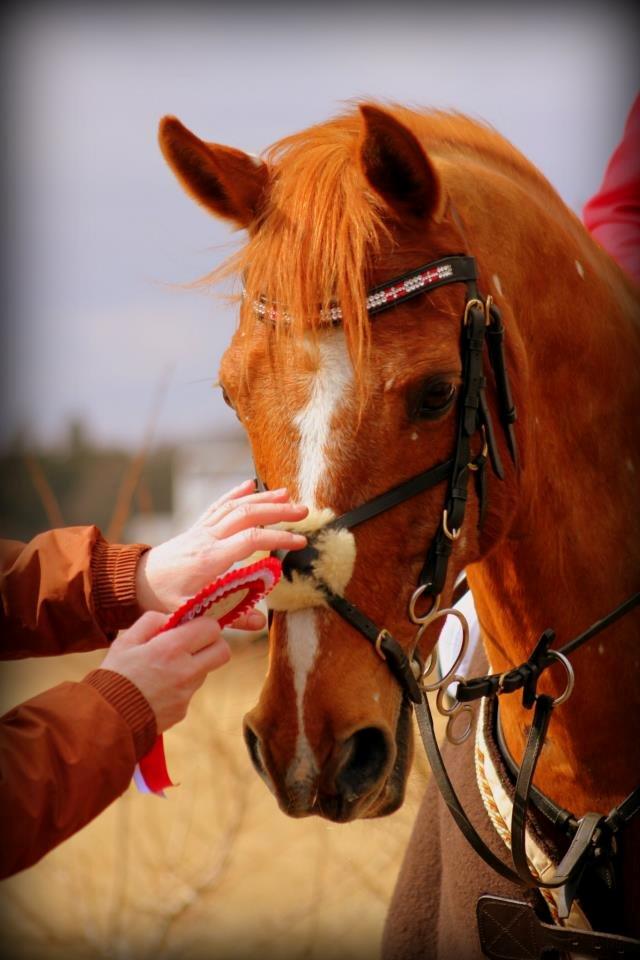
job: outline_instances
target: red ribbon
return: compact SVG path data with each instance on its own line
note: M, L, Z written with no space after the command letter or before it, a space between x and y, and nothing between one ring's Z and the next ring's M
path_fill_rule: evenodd
M233 570L206 587L175 611L158 633L162 633L190 620L206 614L216 618L221 628L232 624L243 614L247 612L275 586L281 575L281 562L274 557L268 557L248 566ZM175 786L168 772L162 734L159 734L150 752L139 761L138 769L144 784L151 792L162 795L165 788ZM233 602L233 594L239 594L237 602ZM136 776L136 783L141 787Z

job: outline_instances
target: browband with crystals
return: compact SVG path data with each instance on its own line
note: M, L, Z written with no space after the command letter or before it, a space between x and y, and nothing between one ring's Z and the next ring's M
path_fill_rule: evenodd
M367 312L371 315L375 315L412 298L423 292L451 282L467 282L476 280L476 271L474 258L461 255L457 255L436 260L373 288L368 293L366 303ZM263 297L253 303L254 313L262 319L274 322L280 314L279 307ZM322 319L332 325L338 325L344 319L340 305L333 305L321 312ZM286 312L282 314L284 320L291 319Z

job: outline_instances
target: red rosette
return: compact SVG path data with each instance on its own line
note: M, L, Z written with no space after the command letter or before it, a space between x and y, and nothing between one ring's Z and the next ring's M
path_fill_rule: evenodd
M212 615L217 619L221 627L228 626L254 606L273 589L281 575L281 565L279 560L273 557L267 557L247 566L232 570L204 588L172 614L158 633L164 632L199 616ZM233 598L235 594L241 594L234 602Z
M214 616L221 627L228 626L253 607L272 590L281 577L281 562L273 557L267 557L247 566L232 570L203 589L174 612L157 633L161 633L201 616ZM140 760L134 775L134 780L141 792L151 792L161 795L166 787L174 786L167 769L162 736L159 734L150 752Z

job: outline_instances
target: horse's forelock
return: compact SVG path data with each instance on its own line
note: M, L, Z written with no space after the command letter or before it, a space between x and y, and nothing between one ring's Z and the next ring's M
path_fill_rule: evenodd
M267 202L244 247L210 278L233 274L243 277L244 299L241 322L250 339L252 325L262 322L252 307L265 297L274 345L295 343L327 327L322 310L339 301L346 342L358 379L369 340L370 324L366 309L367 279L383 259L392 258L396 274L416 265L405 250L406 265L394 241L392 221L380 198L370 188L360 165L359 154L363 130L360 113L356 110L281 139L266 150L263 156L270 168L271 184ZM436 111L418 112L394 105L385 107L412 130L435 157L448 158L472 154L479 161L545 180L507 141L490 128L459 114Z
M388 234L380 202L369 192L358 162L359 119L355 116L313 128L282 140L267 151L266 158L274 172L272 187L262 221L241 254L248 307L263 295L273 309L271 318L276 334L298 338L304 333L319 331L326 322L322 312L333 303L340 302L347 345L356 369L368 339L369 323L366 308L366 279L379 252L381 242Z

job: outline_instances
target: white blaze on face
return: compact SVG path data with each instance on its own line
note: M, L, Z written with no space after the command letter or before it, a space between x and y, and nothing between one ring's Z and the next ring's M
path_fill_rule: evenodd
M350 386L353 382L353 371L343 332L340 327L321 337L316 344L310 345L310 350L319 350L318 366L313 378L309 400L296 416L294 422L299 431L298 499L310 507L317 508L316 498L318 486L325 474L329 461L328 447L331 435L331 421L342 404Z
M299 433L299 457L297 498L311 508L318 508L317 492L331 462L331 423L336 413L343 404L353 381L353 371L342 329L336 329L320 337L311 349L319 351L318 365L313 377L309 399L296 416L294 421ZM304 698L308 677L316 661L319 645L316 611L309 609L287 614L287 654L293 673L298 719L298 732L295 755L287 776L288 783L311 781L317 773L316 760L304 728Z

